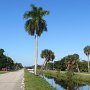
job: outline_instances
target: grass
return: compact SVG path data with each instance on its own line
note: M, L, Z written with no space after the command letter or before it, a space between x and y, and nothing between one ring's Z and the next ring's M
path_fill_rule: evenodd
M80 83L85 84L86 84L90 85L90 75L84 74L75 74L73 78L75 82L76 81Z
M52 86L44 79L38 76L36 76L30 73L26 70L25 71L24 78L26 79L24 80L25 86L25 90L57 90Z
M0 71L0 75L1 74L7 73L7 71Z
M60 80L63 79L64 80L65 79L66 81L66 74L64 73L60 73L60 71L56 71L48 70L46 71L44 71L45 76L50 77L56 78Z

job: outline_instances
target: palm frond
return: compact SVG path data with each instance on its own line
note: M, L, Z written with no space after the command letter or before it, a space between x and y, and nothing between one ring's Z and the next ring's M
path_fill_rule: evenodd
M41 36L41 34L45 31L47 31L47 25L45 20L41 19L40 18L38 25L38 30L35 32L39 35L37 36Z
M90 55L90 46L86 46L84 49L84 52L87 56Z
M28 19L30 20L27 20L25 25L25 29L29 34L33 36L35 34L35 30L34 23L32 19Z

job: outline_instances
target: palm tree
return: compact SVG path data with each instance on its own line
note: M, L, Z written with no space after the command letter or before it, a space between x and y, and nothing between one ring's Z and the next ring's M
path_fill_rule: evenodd
M42 36L40 35L44 32L42 31L47 31L47 26L46 22L43 18L43 16L47 15L50 13L47 11L42 9L42 7L36 7L35 5L31 5L31 10L26 12L24 15L24 18L27 20L25 24L25 29L27 33L28 31L29 35L34 36L35 36L36 42L35 55L35 76L36 74L37 66L38 52L38 36Z
M89 68L90 70L89 64L89 60L90 50L90 46L86 46L84 49L84 52L88 58L88 72L90 72L90 71Z
M79 60L79 55L77 54L73 54L76 64L76 65L78 72L80 72L78 64L79 64L80 58Z
M67 69L65 70L72 72L74 71L75 59L74 55L69 55L64 57L66 66Z
M42 66L46 65L46 70L47 68L47 64L49 61L53 61L55 58L54 52L53 52L50 50L46 49L42 51L41 54L41 58L44 58L45 60L44 65Z

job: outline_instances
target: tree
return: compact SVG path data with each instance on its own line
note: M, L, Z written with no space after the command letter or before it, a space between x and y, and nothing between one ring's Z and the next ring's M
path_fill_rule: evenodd
M74 57L76 62L76 66L79 73L80 72L78 64L79 64L79 55L77 54L73 54Z
M14 66L15 70L18 70L24 67L22 65L21 63L15 63Z
M36 74L37 67L38 53L38 36L42 36L40 35L45 31L47 31L47 26L46 22L43 18L44 16L49 14L49 12L45 10L44 11L42 7L36 7L35 5L31 5L31 9L32 8L29 12L28 10L24 15L24 18L27 20L25 24L25 30L30 34L28 35L35 36L36 42L35 56L35 76Z
M4 54L4 49L0 49L0 69L7 67L6 66L6 62L7 58Z
M5 52L4 49L0 49L0 55L1 57L4 53Z
M7 61L6 66L8 69L9 70L14 70L14 62L11 57L8 57L7 55Z
M45 59L45 63L44 63L46 66L46 70L47 68L47 62L52 61L55 59L54 51L53 53L51 50L45 49L46 50L42 50L41 54L41 58L44 58Z
M52 62L49 62L47 65L47 66L49 70L53 70L54 66Z
M84 60L80 61L79 64L80 72L88 72L88 65L87 67L88 62Z
M77 69L79 73L79 55L77 54L71 54L73 55L68 55L62 58L60 59L62 60L55 61L54 64L54 68L57 70L65 71L66 70L70 70L77 71Z
M73 72L74 71L75 59L74 55L70 55L63 57L65 58L65 62L67 69L67 71L72 71Z
M84 49L84 52L88 58L88 72L90 72L90 71L89 68L90 70L89 64L89 60L90 50L90 46L86 46Z
M4 49L0 49L0 70L15 70L17 65L19 68L16 69L19 69L23 67L21 63L14 63L14 61L11 57L4 55Z
M66 69L65 61L65 57L60 60L54 62L54 68L57 70L65 71Z

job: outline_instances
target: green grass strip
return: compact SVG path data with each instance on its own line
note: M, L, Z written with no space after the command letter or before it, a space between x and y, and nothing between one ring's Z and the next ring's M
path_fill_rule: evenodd
M9 72L7 71L0 71L0 74L3 74Z
M25 84L25 90L57 90L52 86L44 79L38 76L36 76L30 73L26 70L25 71L25 75L24 73L25 82L24 80Z

